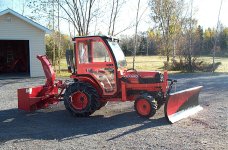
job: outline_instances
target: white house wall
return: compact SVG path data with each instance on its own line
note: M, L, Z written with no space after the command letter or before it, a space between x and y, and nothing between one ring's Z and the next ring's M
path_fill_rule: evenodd
M41 55L45 54L45 43L44 39L45 35L45 32L39 29L38 29L24 21L10 14L6 14L1 16L0 17L0 40L28 40L29 42L30 65L30 76L33 77L43 76L44 75L43 70L41 64L37 58L36 57L37 55Z

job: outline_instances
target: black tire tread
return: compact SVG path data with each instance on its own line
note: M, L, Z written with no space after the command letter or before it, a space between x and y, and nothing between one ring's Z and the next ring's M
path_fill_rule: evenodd
M156 113L157 107L157 103L155 99L150 95L146 93L141 95L135 100L134 104L134 108L139 116L147 118L149 118L155 115ZM140 99L146 99L149 103L151 107L150 113L149 114L145 116L140 114L137 110L137 107L136 106L138 101L140 101Z
M96 90L91 84L83 82L78 82L71 83L67 88L64 95L64 103L65 107L73 116L78 117L87 117L94 113L97 110L100 105L99 100L99 96ZM77 91L80 91L85 93L88 96L89 100L89 104L85 109L81 110L77 110L72 107L74 106L71 106L71 103L69 99L71 94Z

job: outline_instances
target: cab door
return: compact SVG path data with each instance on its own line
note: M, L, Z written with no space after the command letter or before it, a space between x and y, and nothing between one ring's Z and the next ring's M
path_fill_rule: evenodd
M116 73L115 64L107 45L106 46L105 42L99 37L91 38L80 38L76 39L76 46L77 70L77 74L81 74L90 75L98 82L103 91L103 95L111 95L115 94L117 90L116 77Z

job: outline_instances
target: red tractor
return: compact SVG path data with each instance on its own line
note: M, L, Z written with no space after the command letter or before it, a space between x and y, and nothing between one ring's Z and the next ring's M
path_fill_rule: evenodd
M37 87L18 89L18 108L27 111L32 111L46 107L50 104L56 103L63 99L66 108L73 116L80 117L85 117L89 116L97 110L106 105L107 101L134 101L134 107L136 111L140 116L149 118L153 116L160 107L165 103L165 113L170 122L174 122L183 118L203 108L198 105L198 98L201 87L198 87L171 94L170 93L173 83L177 81L169 79L166 70L163 74L157 71L138 71L134 69L127 69L126 59L123 52L118 44L118 39L116 39L104 36L86 36L84 37L77 37L73 39L74 43L74 50L72 59L68 59L68 68L72 73L71 77L74 81L65 81L67 82L59 81L55 82L55 74L46 56L37 56L41 62L47 79L46 84Z

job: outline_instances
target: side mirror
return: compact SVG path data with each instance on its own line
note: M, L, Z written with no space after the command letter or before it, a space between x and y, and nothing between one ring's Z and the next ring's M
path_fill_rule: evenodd
M72 73L71 66L68 66L68 73Z
M72 73L72 68L74 68L73 57L73 51L68 49L67 49L65 54L66 58L66 60L68 68L68 72L71 73Z

